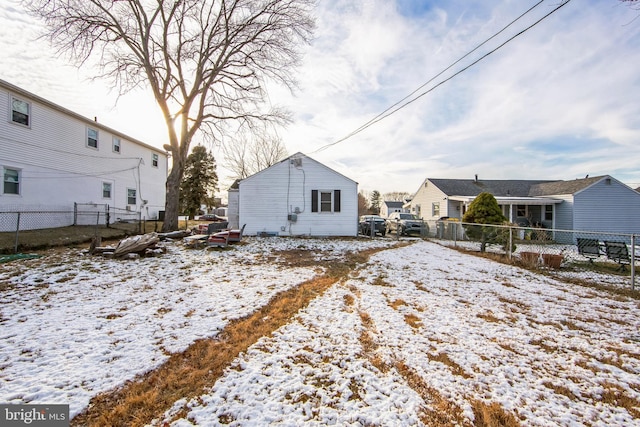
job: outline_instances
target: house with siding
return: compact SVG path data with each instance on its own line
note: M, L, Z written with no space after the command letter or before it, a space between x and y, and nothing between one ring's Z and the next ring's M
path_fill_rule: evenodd
M420 185L410 204L411 212L426 220L437 220L444 217L455 219L461 219L470 203L482 192L489 192L495 197L502 209L504 215L513 223L528 223L555 229L623 233L640 233L640 193L608 175L563 181L537 180L480 180L477 176L473 179L440 179L428 178Z
M236 182L229 190L228 219L232 227L245 226L244 234L251 235L312 236L357 236L358 227L357 182L333 170L319 162L301 153L297 153L249 177Z
M91 207L106 207L111 213L111 221L115 221L119 215L145 219L156 219L165 206L165 184L168 166L168 156L166 152L78 114L0 79L0 170L3 179L0 194L0 212L51 211L73 211L75 204ZM46 224L41 217L38 221L38 228L69 224Z
M381 204L380 213L380 217L387 218L391 213L396 212L406 212L406 208L403 208L404 202L400 201L385 201Z

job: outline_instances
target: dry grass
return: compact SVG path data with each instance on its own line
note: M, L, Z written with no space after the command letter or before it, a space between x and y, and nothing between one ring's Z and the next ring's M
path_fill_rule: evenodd
M385 280L386 276L387 275L381 274L375 278L374 279L371 283L371 285L375 286L390 287L394 287L390 283Z
M489 404L479 401L473 401L472 406L476 419L474 423L465 418L462 408L442 396L437 389L432 387L413 369L404 362L400 361L393 365L398 373L407 383L422 399L424 403L418 414L419 419L425 426L440 427L446 427L455 425L460 426L499 427L497 426L511 427L520 426L513 414L507 412L498 404L494 402ZM373 326L371 318L368 313L360 312L362 323L365 329L360 336L360 341L363 348L364 356L368 358L371 363L382 372L388 371L393 367L383 361L376 353L379 347L373 337L372 330ZM435 356L429 355L429 359L439 361L451 368L458 375L469 378L462 368L451 360L444 352Z
M390 367L377 352L379 346L373 337L373 322L369 314L361 310L359 313L363 327L363 330L360 335L359 339L362 349L362 356L368 359L372 364L375 367L381 372L385 373L389 371Z
M489 310L485 313L480 313L475 316L489 322L494 323L498 323L502 320L495 316L491 310Z
M401 306L405 306L407 305L406 301L405 301L401 299L397 299L395 300L390 302L389 305L389 306L395 310L396 310Z
M483 427L517 427L521 425L515 415L506 411L496 402L487 403L479 400L474 400L471 403L475 419L474 426Z
M422 327L422 323L419 317L413 314L407 314L409 315L405 315L404 319L406 323L410 325L413 329L418 329Z
M580 401L579 396L577 396L568 388L564 386L559 384L555 384L550 381L544 381L542 384L549 389L554 391L555 395L556 394L562 395L573 401Z
M211 387L235 358L262 337L268 336L278 328L290 322L297 312L323 293L337 281L345 278L348 273L360 263L366 262L369 256L378 250L374 249L350 254L345 262L335 263L328 263L326 275L307 281L292 289L279 293L265 306L248 316L229 323L217 339L206 339L198 340L182 353L171 354L168 360L160 367L126 383L120 388L94 397L87 409L72 420L71 425L78 426L143 426L166 411L178 400L184 398L188 400L202 394L206 388Z
M472 424L464 417L462 409L454 403L444 398L436 389L432 387L414 370L403 362L398 362L395 366L396 370L405 380L409 386L421 397L425 404L421 409L418 415L422 423L427 426L440 427L457 425L462 426L471 426Z
M442 352L435 355L429 353L428 356L429 360L442 363L449 368L454 375L462 377L468 379L474 377L469 374L459 365L455 362L451 360L447 353Z
M640 400L631 397L623 388L618 385L607 382L602 384L605 389L601 396L602 402L615 407L619 407L623 408L636 419L640 419Z

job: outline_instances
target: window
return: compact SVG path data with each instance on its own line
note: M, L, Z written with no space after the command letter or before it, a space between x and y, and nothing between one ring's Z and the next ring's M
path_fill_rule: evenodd
M5 168L3 176L3 194L11 194L20 195L20 171L16 169Z
M30 126L30 105L29 103L16 98L12 98L12 119L11 117L12 122L27 126Z
M121 151L121 142L120 138L114 137L113 138L113 152L118 153L122 152Z
M440 215L440 206L439 202L433 202L432 205L432 216L436 216L439 217Z
M87 128L87 146L90 147L94 148L98 148L98 131L95 129L91 128Z
M154 167L158 167L158 154L152 154L152 166Z
M311 200L312 208L312 212L340 212L341 206L341 190L326 191L324 190L312 190L312 196Z
M525 205L517 205L516 212L516 216L519 217L527 217L527 206Z
M545 220L548 221L552 221L553 219L553 205L546 205L545 208Z
M320 211L323 212L331 212L332 210L332 192L320 192Z
M136 205L137 196L136 191L136 189L132 189L130 188L128 189L127 190L127 204L130 205Z
M112 184L108 182L103 182L102 187L102 197L106 199L111 199L112 191Z

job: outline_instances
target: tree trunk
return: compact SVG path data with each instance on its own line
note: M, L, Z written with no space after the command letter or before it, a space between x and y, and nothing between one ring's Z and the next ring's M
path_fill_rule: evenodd
M163 223L162 232L169 232L178 230L179 204L180 188L181 174L179 168L174 164L167 178L166 187L165 218Z

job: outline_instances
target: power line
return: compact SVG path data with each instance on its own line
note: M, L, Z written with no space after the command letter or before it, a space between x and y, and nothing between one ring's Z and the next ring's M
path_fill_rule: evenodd
M517 33L496 47L479 58L447 78L438 83L431 88L421 93L414 98L404 102L421 89L485 44L494 38L534 9L545 0L541 0L502 29L487 39L440 72L402 99L386 109L382 112L343 138L321 147L311 153L317 153L340 143L356 135L364 130L404 108L437 88L478 63L530 29L538 24L564 6L572 0L565 0L545 15L533 23Z

